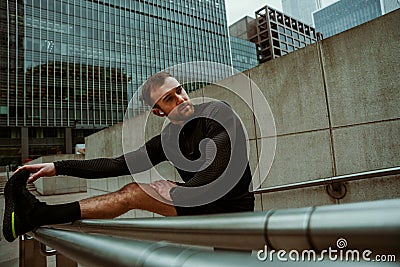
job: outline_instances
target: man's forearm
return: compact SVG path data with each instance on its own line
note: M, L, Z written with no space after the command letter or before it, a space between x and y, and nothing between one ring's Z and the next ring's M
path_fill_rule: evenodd
M125 162L124 156L121 156L117 158L102 158L87 160L72 160L58 161L54 163L56 170L56 175L65 175L83 178L92 179L100 178L113 177L130 174L129 170Z

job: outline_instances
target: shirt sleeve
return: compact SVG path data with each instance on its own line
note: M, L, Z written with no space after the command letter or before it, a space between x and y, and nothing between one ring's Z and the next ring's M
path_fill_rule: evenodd
M88 160L67 160L54 162L57 175L65 175L83 178L91 179L111 177L115 177L123 175L127 175L141 172L149 169L166 159L162 149L160 136L158 135L150 140L143 146L136 150L115 158L100 158Z

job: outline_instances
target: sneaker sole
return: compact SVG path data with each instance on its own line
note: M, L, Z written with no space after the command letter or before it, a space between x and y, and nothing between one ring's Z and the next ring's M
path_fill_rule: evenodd
M13 191L14 186L16 182L17 177L21 177L22 176L26 177L25 184L29 176L29 172L25 170L21 170L17 175L13 175L7 183L4 189L5 203L5 208L3 222L3 234L5 238L8 242L13 242L18 236L16 229L16 225L19 220L15 212L15 203ZM17 182L22 182L22 179L23 178L17 178L21 180Z

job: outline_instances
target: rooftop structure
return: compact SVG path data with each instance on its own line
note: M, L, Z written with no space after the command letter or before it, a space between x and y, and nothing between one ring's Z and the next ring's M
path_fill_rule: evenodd
M266 6L256 11L256 17L255 22L256 34L250 37L250 41L254 42L257 46L258 58L260 63L279 57L310 44L316 42L316 33L314 28L302 22L268 6Z

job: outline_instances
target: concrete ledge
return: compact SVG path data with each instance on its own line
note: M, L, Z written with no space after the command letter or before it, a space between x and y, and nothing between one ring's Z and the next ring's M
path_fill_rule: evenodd
M63 176L61 177L45 177L38 180L34 183L36 187L38 192L42 195L51 195L71 193L86 192L87 190L87 184L86 180L79 178L67 176ZM64 155L54 155L41 157L30 162L29 164L46 163L63 160L81 160L85 159L83 155L71 154L66 154Z

